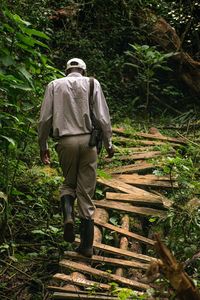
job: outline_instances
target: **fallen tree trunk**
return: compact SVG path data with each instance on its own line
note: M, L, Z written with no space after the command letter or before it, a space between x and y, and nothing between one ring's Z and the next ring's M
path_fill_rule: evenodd
M177 297L181 300L200 300L200 295L199 291L195 285L194 284L192 280L183 269L183 265L182 264L177 262L175 258L169 250L161 241L158 235L155 235L156 242L155 247L161 259L161 262L159 261L155 263L158 264L160 272L165 275L176 292L177 293ZM154 271L155 273L155 268Z
M164 51L169 52L173 52L177 53L173 56L171 58L175 72L183 83L187 86L194 95L199 96L200 94L200 62L195 60L187 53L182 50L182 42L176 32L174 28L169 25L164 19L155 15L153 19L156 21L152 22L152 13L146 16L149 23L150 21L152 24L152 30L151 35L152 41L160 46Z

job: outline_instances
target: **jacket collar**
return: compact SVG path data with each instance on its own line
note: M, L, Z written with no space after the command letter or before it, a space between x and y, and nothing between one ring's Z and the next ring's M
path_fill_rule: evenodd
M68 73L67 77L81 77L82 75L78 72L73 72L69 74Z

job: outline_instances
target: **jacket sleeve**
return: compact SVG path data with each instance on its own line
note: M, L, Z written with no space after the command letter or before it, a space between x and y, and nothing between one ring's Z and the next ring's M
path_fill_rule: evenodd
M103 140L105 148L108 148L112 146L112 140L111 142L112 133L112 129L111 125L110 116L109 110L104 96L100 83L95 79L94 82L94 86L93 105L93 112L96 120L98 124L102 130L103 134Z
M40 150L42 150L43 151L48 149L48 145L47 141L52 127L53 111L53 82L49 83L46 89L44 99L41 108L39 121L38 126L38 138Z

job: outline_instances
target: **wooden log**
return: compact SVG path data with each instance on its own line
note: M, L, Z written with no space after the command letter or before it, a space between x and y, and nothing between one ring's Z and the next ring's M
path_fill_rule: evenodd
M95 223L96 223L101 226L105 228L109 229L113 231L115 231L127 237L129 237L141 242L145 244L152 245L156 244L154 243L156 242L150 239L135 233L129 231L113 225L108 223L101 223L96 220L95 219Z
M173 202L163 196L153 195L155 196L148 196L148 197L141 195L133 194L118 193L106 192L106 199L108 200L112 200L130 203L140 203L145 204L149 206L153 205L160 206L164 206L165 208L169 208L172 204Z
M122 236L121 237L119 247L120 249L127 250L128 248L129 242L127 238L128 237ZM124 215L122 218L121 227L123 229L129 231L129 217L128 215ZM120 276L124 276L124 270L121 266L119 269L118 267L115 273L116 275Z
M109 273L104 271L98 270L94 268L87 266L86 266L83 264L78 263L62 259L59 263L62 267L64 267L68 269L82 270L82 272L103 278L104 278L110 281L111 280L119 283L120 284L130 287L140 290L145 290L149 288L149 285L135 281Z
M149 264L148 263L144 263L134 260L129 260L114 258L107 257L103 256L93 255L92 258L88 258L79 254L75 252L69 251L67 251L63 254L66 256L74 259L78 259L79 261L86 260L93 262L101 263L102 265L106 264L115 266L119 266L128 268L132 268L146 270L149 268Z
M131 258L136 259L136 261L140 261L147 262L156 261L158 260L153 257L151 257L146 255L140 254L126 250L124 250L111 246L100 243L93 242L95 243L93 244L94 248L96 248L105 252L111 253L117 255L118 257L123 256ZM76 243L79 243L80 241L77 237L75 240Z
M109 218L109 214L108 213L105 209L99 208L97 208L95 212L95 214L94 218L100 221L100 222L107 223ZM101 243L102 239L102 235L101 228L97 227L99 226L94 226L94 241L100 243Z
M123 203L112 201L101 200L99 201L94 201L94 204L98 207L110 209L114 210L118 210L122 211L126 213L129 212L134 214L138 214L147 216L164 217L166 216L166 212L161 210L150 208L133 206L127 203Z
M73 278L73 276L59 273L58 273L53 276L53 279L61 281L68 282L72 284L74 284L74 283L79 286L88 287L94 287L99 290L110 290L111 286L107 284L101 283L100 283L83 278L77 277L79 278ZM78 257L76 256L75 256L76 259ZM79 255L77 256L79 257L81 256Z

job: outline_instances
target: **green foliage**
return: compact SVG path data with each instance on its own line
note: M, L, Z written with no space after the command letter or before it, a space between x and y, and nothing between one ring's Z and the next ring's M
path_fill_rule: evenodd
M132 104L133 105L139 101L140 103L140 107L147 109L148 106L151 100L155 101L158 93L159 87L161 83L159 79L160 74L157 72L161 70L164 71L171 71L171 69L167 66L167 62L168 58L174 55L174 53L162 53L158 51L155 47L151 47L147 45L141 45L135 44L131 46L131 50L126 52L131 61L131 62L125 64L129 66L134 69L135 76L134 77L134 91L135 97Z

